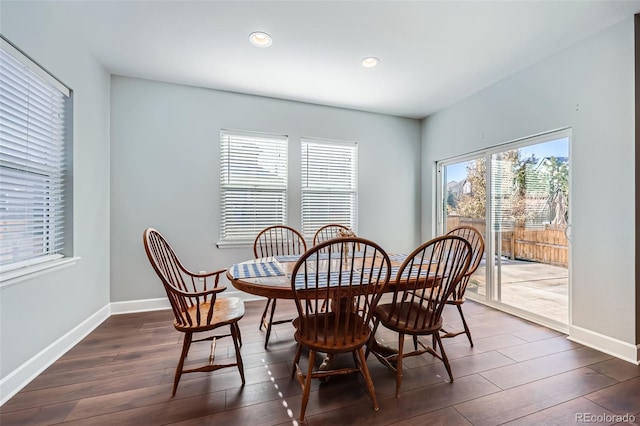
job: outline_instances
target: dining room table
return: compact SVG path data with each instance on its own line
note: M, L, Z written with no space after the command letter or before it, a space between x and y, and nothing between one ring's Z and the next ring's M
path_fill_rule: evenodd
M246 293L267 298L280 299L294 299L294 292L291 281L291 275L300 255L281 255L247 260L233 265L227 269L226 276L235 288ZM397 283L404 284L409 281L409 277L402 277L398 282L396 276L401 266L407 257L407 254L389 254L391 273L389 283L386 287L387 292L391 291ZM374 339L373 343L380 353L395 353L397 349L389 347ZM435 282L436 273L428 272L420 276L431 282ZM339 258L332 261L338 262Z
M291 284L291 275L294 267L301 255L281 255L248 260L238 263L227 269L226 276L236 289L250 294L267 298L284 299L294 299L294 291ZM391 268L390 284L386 289L390 291L397 272L407 256L403 254L390 254Z

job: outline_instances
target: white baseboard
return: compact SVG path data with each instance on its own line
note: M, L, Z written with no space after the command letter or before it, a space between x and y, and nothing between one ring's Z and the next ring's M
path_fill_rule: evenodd
M41 351L19 367L0 380L0 407L57 360L96 328L111 315L110 305L106 305L70 331Z
M625 342L576 326L570 326L568 339L575 342L597 350L640 366L640 345L635 345Z
M168 299L165 296L164 298L146 299L121 302L111 302L111 312L113 315L130 313L150 311L170 309L171 307Z

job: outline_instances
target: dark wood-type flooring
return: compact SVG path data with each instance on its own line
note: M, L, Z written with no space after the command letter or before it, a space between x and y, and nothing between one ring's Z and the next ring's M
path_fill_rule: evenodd
M577 416L601 416L595 424L623 424L614 415L632 415L640 425L640 367L571 342L565 335L469 301L463 306L473 333L475 348L470 347L465 335L444 341L451 363L455 380L449 384L443 364L428 354L406 360L400 398L395 398L395 376L372 356L368 360L380 407L378 412L373 411L361 377L354 375L333 377L323 385L315 379L307 411L307 424L312 425L559 425L580 423ZM275 326L268 350L263 349L264 331L258 331L258 319L265 302L248 302L246 315L240 322L244 344L241 348L247 383L243 388L236 368L229 368L210 373L194 373L183 376L175 397L171 397L172 383L183 335L172 328L172 314L169 310L112 316L0 408L0 424L4 426L57 424L80 425L288 425L297 424L301 397L300 385L289 377L295 350L291 324ZM218 342L215 359L234 358L233 342L228 338ZM209 343L196 343L187 362L207 360ZM454 307L447 307L445 322L451 329L461 326ZM293 315L295 309L292 303L280 301L277 316ZM377 333L386 343L395 344L392 332ZM334 362L353 363L351 355L345 355Z

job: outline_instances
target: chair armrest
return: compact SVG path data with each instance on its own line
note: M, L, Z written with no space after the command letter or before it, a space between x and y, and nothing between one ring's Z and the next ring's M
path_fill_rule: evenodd
M220 275L226 272L227 271L226 267L225 269L221 269L213 272L206 272L203 274L194 273L189 271L186 271L188 274L194 277L200 278L204 278L216 275Z
M195 297L206 296L214 294L220 293L226 290L226 286L218 286L220 287L215 287L205 291L193 292L186 292L172 287L172 292L176 292L175 293L185 297Z
M226 268L211 272L200 273L196 273L189 271L185 271L191 278L194 286L198 285L206 288L210 287L215 288L219 287L220 278L227 270ZM211 279L207 279L211 277Z

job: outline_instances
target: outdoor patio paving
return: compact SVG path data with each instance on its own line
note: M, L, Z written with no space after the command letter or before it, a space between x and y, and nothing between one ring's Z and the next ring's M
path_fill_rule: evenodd
M526 261L503 259L501 268L502 284L501 300L504 304L535 313L563 324L568 324L568 268ZM471 280L467 289L468 293L476 293L483 296L486 294L485 277L485 265L483 261Z

